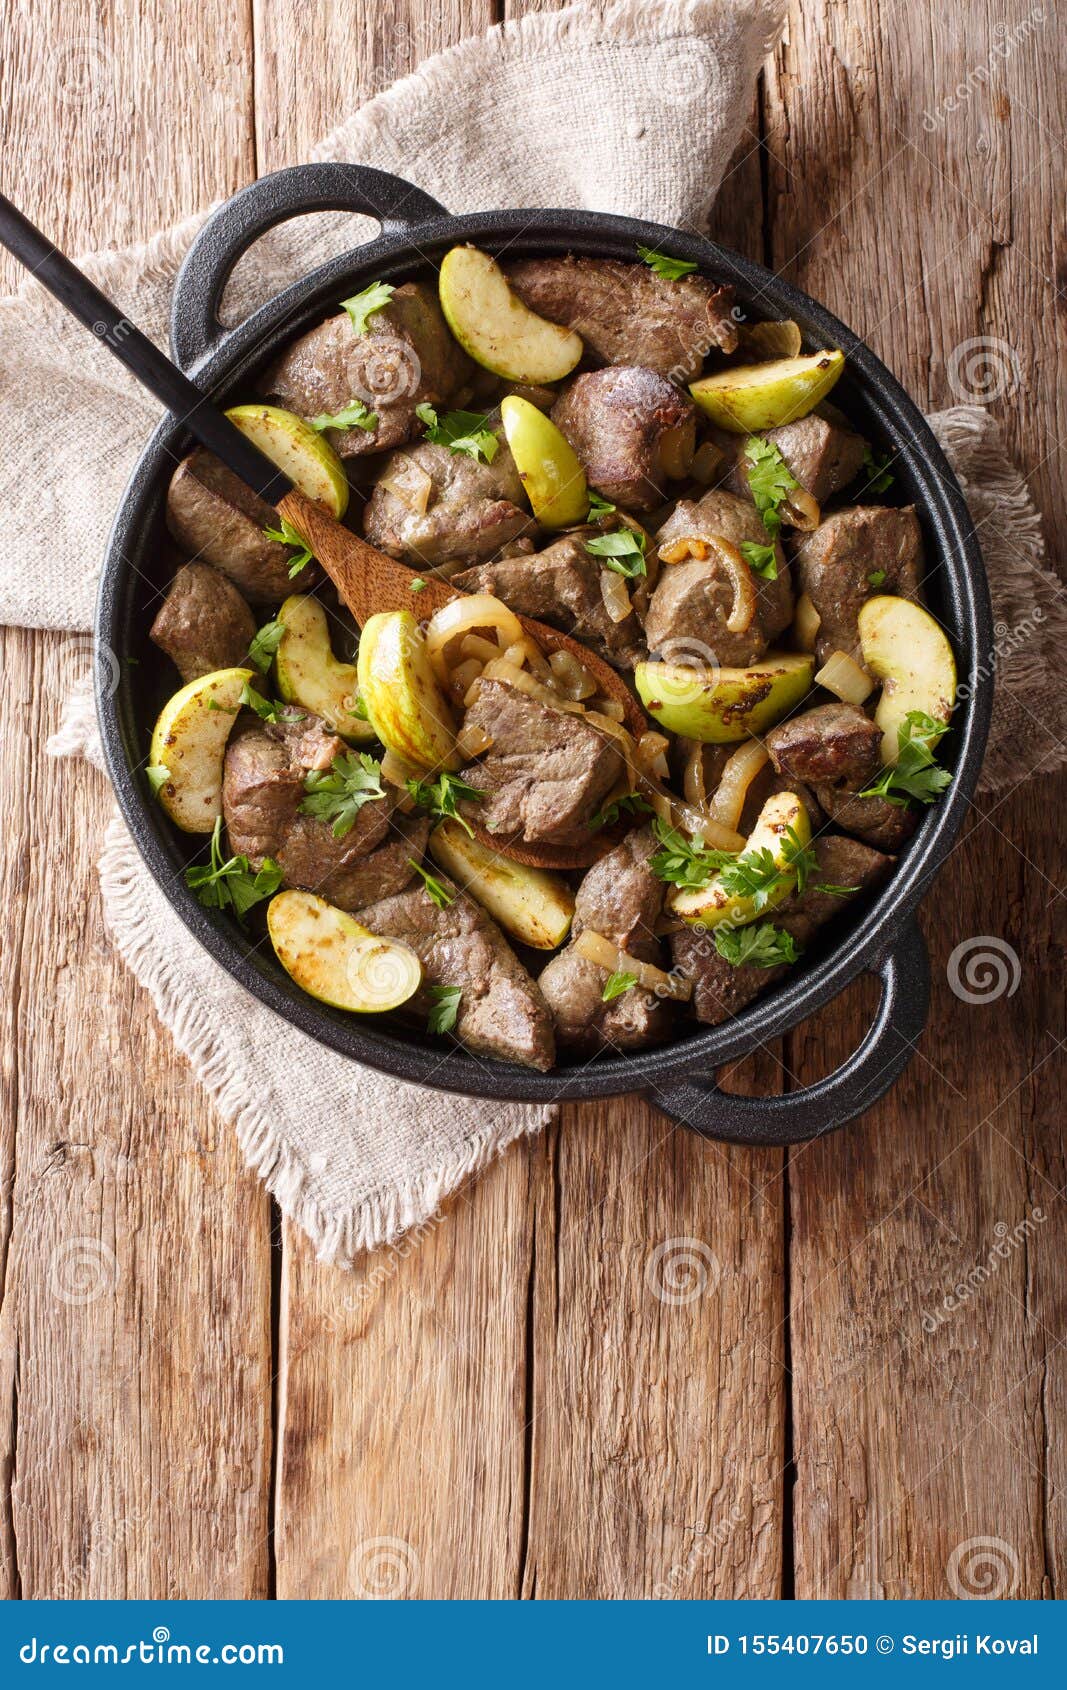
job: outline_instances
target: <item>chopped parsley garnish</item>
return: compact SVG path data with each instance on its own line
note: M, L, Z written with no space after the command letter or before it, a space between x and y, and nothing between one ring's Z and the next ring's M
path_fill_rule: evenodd
M455 453L464 453L475 460L491 464L499 449L499 441L489 426L489 414L459 410L448 412L442 419L430 403L420 403L416 408L416 415L426 426L426 439L432 443L446 446Z
M656 877L667 883L686 888L703 888L727 864L736 860L733 853L705 848L701 837L696 837L690 842L682 833L657 817L652 824L655 835L663 848L650 858L650 866Z
M171 771L166 765L147 765L145 771L148 780L153 794L158 794L161 788L171 778Z
M894 481L894 475L889 466L892 461L888 453L875 453L869 446L864 449L862 470L866 477L862 491L876 494L885 491Z
M910 798L928 805L951 783L952 775L936 763L931 743L948 731L946 723L934 719L920 711L908 712L898 729L898 761L882 770L871 786L860 793L859 797L882 797L892 804L905 808Z
M414 577L409 582L409 590L414 593L418 593L425 589L427 583L425 579L420 577Z
M356 427L369 432L374 430L377 424L377 414L358 399L353 398L336 413L322 413L309 420L311 427L320 432L328 428L341 429Z
M418 806L437 818L453 818L472 836L473 830L464 817L458 813L457 801L463 799L478 801L485 796L484 790L472 787L454 774L443 772L435 781L422 781L416 778L409 779L405 784L408 792Z
M284 878L282 869L270 857L265 857L259 870L253 871L246 856L233 856L226 860L222 858L221 843L222 817L215 821L210 850L210 867L190 867L185 870L186 884L194 891L201 904L208 908L232 908L241 922L253 906L277 892Z
M342 301L342 308L348 312L356 335L366 334L369 317L387 305L396 289L390 284L377 281L356 295Z
M589 508L588 515L590 519L603 517L616 513L617 505L606 500L595 490L589 490Z
M408 864L423 880L426 892L437 907L442 909L451 905L454 900L455 894L451 892L427 870L420 866L414 858L407 858Z
M602 992L602 1002L608 1003L628 991L637 984L638 976L634 973L617 971L609 975Z
M639 792L630 792L610 801L587 824L592 830L614 825L623 814L652 813L653 807Z
M886 570L878 569L869 573L867 577L868 584L876 588L883 586L886 579Z
M427 1021L427 1031L431 1033L444 1033L452 1030L456 1023L462 992L462 987L440 985L430 987L428 994L432 1002Z
M678 279L696 270L697 263L673 258L654 249L638 244L637 250L641 258L658 276L673 280Z
M755 573L768 580L777 580L778 570L775 545L771 543L765 545L750 541L741 541L738 548L746 562Z
M776 444L757 436L751 436L745 442L743 456L748 466L747 477L752 497L766 529L773 539L778 537L782 524L781 507L798 484Z
M586 551L602 560L605 567L629 579L645 576L647 572L643 538L627 528L616 532L595 536L584 541Z
M239 703L252 710L264 721L276 723L284 716L287 720L298 721L303 719L303 712L293 711L283 704L266 698L259 693L250 682L245 682L239 695Z
M715 929L715 942L718 953L735 967L745 964L767 968L796 962L801 953L792 935L767 921L737 928L721 925Z
M265 527L262 531L265 537L294 548L296 554L289 559L289 578L293 580L312 560L313 556L312 552L296 529L285 518L281 517L279 529Z
M327 771L310 770L304 784L306 795L299 806L301 811L323 821L331 821L334 838L344 838L352 828L360 809L368 802L386 796L381 780L381 764L367 753L342 753L336 757Z
M365 721L369 721L369 714L365 703L361 696L357 695L350 713L355 718Z
M284 624L277 620L272 620L263 625L256 633L248 649L247 658L264 676L268 673L285 631Z

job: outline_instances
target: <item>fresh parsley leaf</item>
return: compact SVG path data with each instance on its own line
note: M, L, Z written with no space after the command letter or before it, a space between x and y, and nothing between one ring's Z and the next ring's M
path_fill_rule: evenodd
M638 983L638 975L628 972L614 972L609 975L602 992L602 1002L608 1003L625 993Z
M736 860L734 854L705 848L701 837L696 837L690 842L682 833L657 817L652 824L655 835L663 848L650 858L651 871L664 882L687 888L703 888L726 865Z
M462 987L443 986L430 986L428 994L432 1001L432 1006L428 1014L427 1029L429 1033L446 1033L454 1028L462 995Z
M265 857L259 870L252 871L248 858L242 855L223 860L221 848L222 817L216 819L211 841L209 867L188 867L185 872L186 884L194 891L202 905L209 908L232 908L241 922L252 907L277 892L284 879L283 871L271 858Z
M369 722L369 714L363 698L357 694L351 713L355 718Z
M830 895L838 897L852 896L859 890L859 886L820 882L814 884L813 890Z
M893 482L895 478L889 466L892 460L888 453L875 453L869 446L864 449L862 469L866 476L862 492L876 494L885 491Z
M283 712L290 720L301 720L303 713L290 713L283 704L266 699L249 682L245 682L239 695L239 703L253 710L262 720L274 723L279 721Z
M731 896L750 900L755 913L762 911L789 874L777 861L768 846L758 850L744 852L722 867L719 877L723 890Z
M446 908L454 902L455 894L449 892L445 886L413 858L408 858L408 863L423 880L425 889L433 902L438 908Z
M588 517L593 519L610 515L615 513L617 509L616 505L602 498L600 494L594 490L590 490L589 497L589 506Z
M773 443L758 436L751 436L746 440L742 454L748 466L747 477L752 496L767 531L774 540L782 527L781 506L798 483L786 464L778 447Z
M427 584L426 580L420 577L414 577L409 582L409 590L414 593L418 593L425 589Z
M781 853L786 865L787 870L795 876L797 894L803 893L810 876L817 872L818 861L815 849L812 844L803 845L793 827L788 826L781 841Z
M284 624L277 620L272 620L263 625L257 632L248 649L247 658L265 677L268 673L285 631Z
M499 449L499 441L489 426L489 414L459 410L448 412L442 419L432 405L422 403L416 407L416 413L426 426L426 439L432 443L446 446L455 453L464 453L475 460L491 464Z
M696 270L697 263L673 258L649 247L638 244L637 250L642 260L659 276L669 279L678 279Z
M886 579L886 570L878 569L869 573L867 577L868 583L873 587L877 588L882 586Z
M161 788L171 778L171 771L166 765L147 765L145 771L148 780L153 794L158 794Z
M320 432L328 428L343 429L358 427L368 432L373 431L377 424L377 414L371 410L359 399L353 398L336 413L322 413L309 420L311 427Z
M286 518L282 517L279 529L264 527L263 532L265 537L295 548L295 555L289 560L289 578L293 579L312 561L313 555L301 536Z
M905 808L910 798L928 805L952 782L951 773L936 764L931 743L948 731L946 723L934 719L922 711L908 712L898 729L898 761L882 770L871 786L860 793L860 797L882 797L892 804Z
M221 705L215 697L210 697L207 702L207 707L208 711L226 713L232 715L237 715L238 707L228 707Z
M646 576L647 572L643 538L627 528L616 532L595 536L583 542L587 552L603 560L603 566L629 579Z
M359 811L367 802L385 797L381 779L381 764L367 753L341 753L335 759L327 771L310 770L304 782L306 795L299 806L301 811L323 821L333 821L332 831L335 838L344 838L353 826Z
M464 817L458 813L457 801L463 799L478 801L485 796L484 790L472 787L457 776L448 772L442 772L438 779L431 781L421 781L416 778L410 779L405 783L408 792L418 806L438 818L454 818L473 837L473 830Z
M360 336L366 333L369 316L387 306L396 289L390 284L377 281L356 295L342 301L342 307L350 316L355 333Z
M778 580L778 570L776 552L774 542L764 545L750 541L742 541L739 545L739 549L746 562L755 573L768 580Z
M592 830L614 825L623 814L652 813L653 807L639 792L631 792L609 802L587 824Z
M767 968L796 962L801 952L792 935L768 922L734 928L724 925L716 927L714 935L717 952L734 967L745 964Z

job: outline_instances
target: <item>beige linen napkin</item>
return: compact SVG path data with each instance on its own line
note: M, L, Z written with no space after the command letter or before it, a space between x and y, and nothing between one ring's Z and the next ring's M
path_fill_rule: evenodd
M781 31L782 0L690 0L664 5L627 4L532 15L435 57L334 129L312 157L363 162L406 176L455 211L501 206L563 205L621 212L669 224L702 227L748 110L756 72ZM431 1216L443 1197L515 1138L544 1124L552 1109L463 1100L393 1082L332 1054L296 1032L231 981L188 934L148 876L123 824L110 824L100 865L106 915L114 940L224 1114L233 1120L246 1158L326 1260L344 1263ZM31 282L16 297L0 302L0 405L6 444L0 471L6 530L0 557L0 620L76 631L90 628L99 560L126 477L159 412L111 360ZM974 497L988 564L1011 631L1040 603L1039 628L1021 667L1001 656L1002 694L1024 719L1044 637L1067 631L1041 564L1040 526L1023 484L1003 456L984 410L974 407L944 413L933 423ZM92 255L83 265L149 334L165 345L173 276L203 218L193 218L133 250ZM239 265L225 302L230 320L353 240L352 221L329 216L273 232ZM79 449L42 488L39 463L28 465L41 393L62 412ZM100 758L86 676L50 750ZM74 660L87 670L92 642L80 634L70 642ZM527 123L500 128L498 111L523 108ZM12 496L32 480L36 492L32 511ZM671 104L671 88L685 88L685 122ZM533 122L541 139L536 156L522 143Z

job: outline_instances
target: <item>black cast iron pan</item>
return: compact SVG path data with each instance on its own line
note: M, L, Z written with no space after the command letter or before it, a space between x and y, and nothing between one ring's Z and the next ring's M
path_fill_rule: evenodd
M916 406L858 337L808 297L753 262L687 233L615 216L562 210L489 212L451 218L435 200L396 177L354 165L316 164L279 172L245 189L216 212L201 231L179 275L173 300L172 345L176 359L201 391L221 404L252 396L257 376L288 342L373 279L399 280L433 269L450 245L469 240L497 254L576 253L633 260L638 242L696 262L707 275L734 285L739 306L754 317L792 317L811 347L838 346L849 357L848 372L834 394L862 431L894 454L897 487L920 512L927 552L929 599L955 647L961 684L951 737L943 743L955 777L946 795L925 814L886 888L836 925L791 979L720 1028L694 1029L671 1045L639 1054L603 1056L544 1075L496 1062L318 1004L298 991L265 945L198 903L181 876L190 847L153 802L143 771L152 721L174 681L147 632L174 568L161 515L175 461L190 447L188 431L172 419L160 424L137 465L119 510L105 560L97 616L99 717L107 762L124 817L153 875L187 926L234 978L292 1023L334 1050L404 1080L469 1095L537 1102L645 1092L664 1111L706 1137L781 1145L827 1132L859 1114L887 1090L904 1069L925 1023L929 965L914 914L954 840L978 779L989 721L992 683L983 659L992 646L991 612L980 554L960 487ZM873 1024L857 1049L836 1072L809 1088L767 1098L738 1098L715 1087L714 1070L774 1039L827 1003L863 970L879 975L883 995ZM238 259L259 236L284 220L320 210L352 211L379 219L380 235L294 282L237 328L226 333L217 317L224 286Z

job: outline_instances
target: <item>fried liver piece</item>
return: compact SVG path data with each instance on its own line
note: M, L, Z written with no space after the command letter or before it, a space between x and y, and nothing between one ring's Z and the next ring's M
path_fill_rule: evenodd
M289 573L293 554L285 544L267 538L263 529L280 525L276 510L209 452L199 447L176 469L167 494L166 523L179 545L198 560L212 565L230 579L248 601L254 604L277 605L294 590ZM318 566L312 561L299 573L300 590L323 580Z
M364 511L364 534L368 541L393 557L428 568L456 558L475 564L536 527L526 506L523 486L511 454L502 438L491 465L445 447L424 441L389 456ZM431 482L425 509L406 501L389 485L399 476Z
M250 608L233 582L206 562L192 561L179 567L150 629L150 639L172 659L185 684L220 669L241 665L257 628Z
M576 452L590 485L615 504L636 512L654 509L664 499L668 480L687 474L695 443L696 411L692 402L662 375L648 368L617 365L579 375L571 381L554 406L550 416Z
M838 649L859 659L858 614L865 600L879 593L921 602L922 542L918 519L913 507L856 506L833 513L795 547L793 560L798 592L807 592L820 618L816 649L821 663Z

